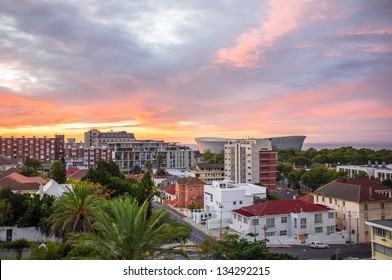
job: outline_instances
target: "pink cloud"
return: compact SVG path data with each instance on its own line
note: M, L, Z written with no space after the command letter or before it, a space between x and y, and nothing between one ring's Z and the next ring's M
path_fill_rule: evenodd
M301 19L302 5L310 1L307 0L293 1L275 0L271 0L269 6L269 15L267 20L258 28L249 29L240 35L237 40L237 45L233 48L223 48L218 51L218 57L215 63L229 63L237 67L248 67L255 66L257 61L261 58L262 49L270 48L278 37L285 35L297 27Z

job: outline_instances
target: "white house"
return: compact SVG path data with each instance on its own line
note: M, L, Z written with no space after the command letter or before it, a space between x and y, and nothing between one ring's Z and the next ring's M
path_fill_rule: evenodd
M335 233L335 210L319 204L312 204L308 202L297 199L293 200L283 200L269 201L235 210L232 211L232 220L229 227L244 236L251 233L258 239L268 239L270 244L307 244L313 241L319 241L331 244L343 244L349 235L345 232Z
M209 228L216 228L221 226L226 227L231 217L231 211L246 206L253 205L256 197L260 199L265 199L267 194L267 187L260 186L246 183L235 183L231 181L213 181L211 185L204 185L204 212L207 214L211 213L211 219L209 219L207 226Z

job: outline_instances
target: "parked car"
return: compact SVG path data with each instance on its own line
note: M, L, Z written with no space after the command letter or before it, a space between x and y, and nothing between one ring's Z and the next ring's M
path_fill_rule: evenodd
M315 249L324 248L329 248L329 245L325 244L321 242L311 242L310 245L310 247Z

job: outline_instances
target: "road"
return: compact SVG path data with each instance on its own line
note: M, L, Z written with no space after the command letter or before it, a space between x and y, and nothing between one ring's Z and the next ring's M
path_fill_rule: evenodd
M165 205L160 204L156 202L153 202L152 205L153 205L153 209L157 209L158 208L163 207L168 210L171 214L171 218L181 222L185 222L184 219L186 216L169 207ZM192 230L190 241L197 245L199 245L207 236L208 235L193 226L190 223L189 225L191 226Z
M307 259L329 259L338 252L340 257L345 258L358 258L363 259L371 257L371 249L370 245L353 245L351 246L343 244L344 245L332 245L327 249L314 249L307 246L299 246L283 248L278 247L270 248L269 247L269 251L275 253L287 253L293 256L297 257L302 260Z

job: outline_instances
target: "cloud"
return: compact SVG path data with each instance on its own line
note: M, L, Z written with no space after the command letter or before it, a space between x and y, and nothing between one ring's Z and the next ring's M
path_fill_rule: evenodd
M304 134L310 139L358 139L373 134L384 140L391 138L391 85L392 5L390 1L376 1L355 0L339 1L303 0L299 1L257 0L209 1L208 5L201 1L101 1L89 0L84 2L66 1L8 1L3 3L0 14L0 118L7 121L0 124L0 134L21 133L64 131L73 135L82 135L83 128L99 127L109 129L119 127L135 132L138 138L172 139L190 142L197 136L225 136L234 137Z

